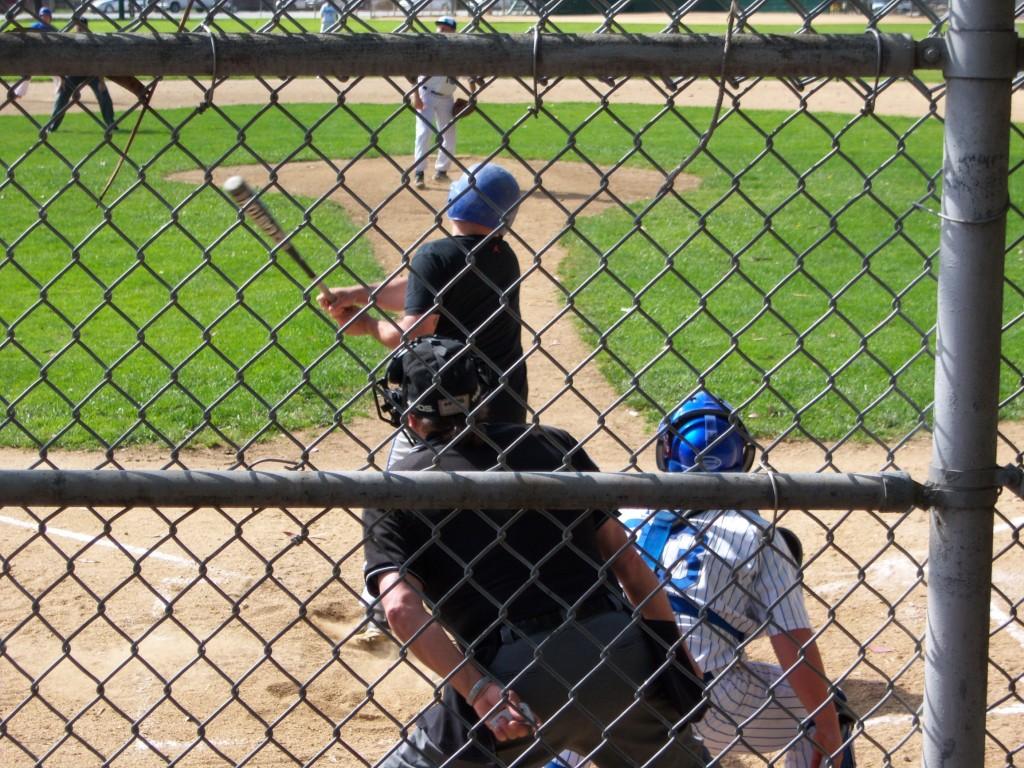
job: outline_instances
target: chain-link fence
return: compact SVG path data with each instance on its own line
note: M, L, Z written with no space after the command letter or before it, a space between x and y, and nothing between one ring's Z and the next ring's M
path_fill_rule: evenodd
M989 27L936 3L703 4L343 3L134 3L56 4L52 21L24 2L10 4L2 27L3 71L0 293L0 460L6 469L49 469L384 470L396 429L374 417L373 384L385 374L392 351L357 331L371 317L393 335L405 331L403 287L422 245L452 233L448 183L482 161L500 162L518 180L522 200L504 238L517 257L518 273L498 292L521 328L521 357L528 373L527 422L563 426L603 470L653 471L656 425L679 401L704 386L729 402L757 442L755 475L814 472L842 504L816 496L733 497L800 535L805 551L799 582L826 670L854 706L858 766L887 766L963 749L991 766L1015 764L1022 747L1021 504L1005 495L987 517L996 463L1020 465L1022 274L1020 84L1013 19L991 12ZM0 762L4 765L373 765L438 694L439 679L389 636L370 635L361 594L365 544L356 495L302 504L292 477L274 500L233 487L246 508L170 486L149 497L3 498L0 585ZM939 515L850 496L860 474L899 469L934 484ZM420 67L453 76L438 89L469 100L475 111L431 126L415 149ZM271 242L222 186L240 174L283 227L286 243ZM736 723L718 765L780 765L785 759ZM367 307L339 324L317 305L317 282L363 290ZM624 507L670 506L620 479L608 489ZM452 321L460 284L437 288L431 315ZM744 642L746 665L779 659L765 637ZM937 599L951 606L946 634L925 636ZM946 730L974 705L984 732ZM684 505L725 506L729 482ZM990 627L984 649L948 627ZM958 78L985 101L949 103ZM69 33L87 18L88 36L26 29L36 22ZM425 486L414 484L399 506L422 506ZM999 400L998 458L985 447L995 440L995 381ZM1010 183L981 185L970 173L987 171ZM457 34L443 36L438 15L454 15ZM997 245L985 251L964 232L983 232ZM980 550L992 574L967 573ZM1009 128L1009 159L991 146ZM501 505L480 486L474 507ZM292 259L292 248L312 266L314 281ZM1013 99L991 92L1012 79ZM464 275L490 277L471 259Z

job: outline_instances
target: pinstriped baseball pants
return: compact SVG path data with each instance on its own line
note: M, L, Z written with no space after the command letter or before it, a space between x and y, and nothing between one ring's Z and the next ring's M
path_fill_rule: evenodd
M766 663L743 661L714 679L709 688L711 705L702 721L694 728L712 755L718 755L727 750L767 755L786 749L785 768L810 768L815 751L811 741L801 733L801 723L808 715L788 682L777 682L784 672L780 667Z

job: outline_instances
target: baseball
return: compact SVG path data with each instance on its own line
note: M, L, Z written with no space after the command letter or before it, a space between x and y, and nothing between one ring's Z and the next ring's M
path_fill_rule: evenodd
M226 180L223 185L223 189L230 194L233 194L246 186L246 183L243 177L239 175L234 175Z

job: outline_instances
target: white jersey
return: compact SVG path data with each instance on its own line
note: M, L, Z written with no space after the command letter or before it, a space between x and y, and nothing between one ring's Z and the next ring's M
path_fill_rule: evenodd
M417 84L421 91L422 96L433 95L433 96L452 97L456 89L457 81L453 78L442 75L434 76L421 76L418 80ZM426 94L422 93L425 89Z
M672 522L660 554L652 550L662 546L650 532L651 525L637 533L639 542L647 560L657 559L670 576L669 595L681 632L697 664L706 672L717 672L741 652L737 647L744 639L764 633L773 635L810 626L796 570L784 540L777 532L770 544L763 534L770 524L755 512L744 510L707 510L683 513L660 513ZM636 518L623 510L626 524L632 529L654 520L655 511L646 512Z
M636 530L638 545L647 562L672 579L667 587L680 630L693 657L704 671L713 675L707 689L711 707L694 729L712 756L749 751L763 761L766 754L785 750L785 757L771 763L786 768L810 768L818 764L809 717L785 673L778 665L748 661L728 666L743 651L738 647L747 637L810 628L795 565L783 537L776 532L769 543L764 535L770 524L753 511L717 510L686 512L620 510L625 524ZM565 752L545 768L564 768L578 765L581 757ZM843 768L856 768L852 744L844 750Z

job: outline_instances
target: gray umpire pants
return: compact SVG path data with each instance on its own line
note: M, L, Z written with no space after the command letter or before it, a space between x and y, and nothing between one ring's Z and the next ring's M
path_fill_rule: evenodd
M669 727L679 716L661 692L640 698L636 692L657 665L641 630L630 625L631 617L622 611L594 615L549 635L537 634L502 644L489 668L490 673L520 695L543 724L533 737L498 744L494 759L484 762L443 754L419 728L411 733L380 761L379 768L428 768L490 765L503 766L515 761L516 768L544 765L566 748L587 756L600 768L698 768L706 764L702 747L693 738L689 728L672 738Z

